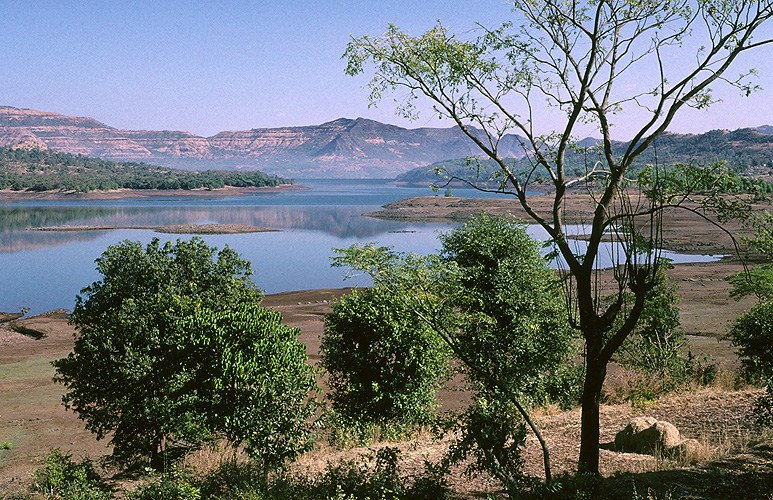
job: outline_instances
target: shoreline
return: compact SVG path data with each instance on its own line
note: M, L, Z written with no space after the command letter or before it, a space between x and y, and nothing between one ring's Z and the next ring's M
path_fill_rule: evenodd
M257 194L291 192L295 191L310 190L309 187L293 184L282 184L277 186L253 187L237 187L229 186L222 188L212 189L200 188L188 190L179 189L173 190L143 189L124 189L105 191L92 191L88 193L51 191L37 192L4 190L0 190L0 203L11 203L19 201L32 201L36 200L45 201L76 200L81 201L127 199L155 197L212 197L245 196Z
M755 302L755 297L745 297L738 301L730 296L731 285L724 277L743 271L743 266L740 262L727 260L674 264L674 268L668 271L670 282L677 286L680 304L682 327L686 334L717 338L721 338L726 334L730 323L738 314L748 311ZM265 294L261 302L262 306L282 311L286 321L299 323L295 326L320 320L320 314L328 310L331 301L350 291L352 286L344 286L336 288L310 289L296 290ZM66 310L61 308L28 316L17 313L0 312L0 326L15 320L26 321L32 318L43 317L62 313ZM605 275L612 276L608 270Z
M176 225L146 226L91 225L81 226L57 226L37 227L29 228L30 231L55 232L69 232L88 231L111 230L129 229L146 230L152 230L159 233L170 234L218 235L221 234L242 234L260 232L277 232L280 230L257 226L238 224L177 224Z
M386 204L380 210L362 214L365 216L385 220L405 222L462 222L482 212L501 215L508 214L529 224L535 224L534 220L528 216L517 198L500 199L427 196L410 198ZM725 224L720 228L708 223L701 216L687 210L671 208L664 211L662 227L663 249L683 254L732 256L737 253L741 237L751 235L751 230L734 221ZM568 193L565 198L564 223L572 225L587 225L594 210L589 197L581 193ZM535 213L547 220L552 220L553 196L548 194L529 195L528 201ZM770 210L770 204L758 204L757 208ZM697 205L693 204L685 206L695 209Z

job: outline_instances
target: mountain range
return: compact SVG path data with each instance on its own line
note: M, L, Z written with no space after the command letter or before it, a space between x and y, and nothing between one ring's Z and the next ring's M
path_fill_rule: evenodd
M295 178L326 177L392 178L413 168L452 158L462 158L480 153L458 127L408 129L363 118L352 119L342 118L319 125L294 127L260 128L242 131L224 131L207 138L183 131L124 130L112 127L88 117L75 117L49 112L0 106L0 146L30 146L118 161L133 161L191 170L220 169L261 170L269 174ZM766 160L773 157L773 126L763 126L739 135L738 141L727 137L718 142L716 135L736 134L728 131L712 131L712 144L722 148L743 149L749 146ZM697 146L701 151L707 144L702 135L663 134L659 142L668 144L677 156L684 147L693 154ZM505 157L521 158L523 154L518 136L507 134L499 144L500 154Z
M56 113L0 106L0 146L29 145L74 154L79 154L117 161L134 161L194 170L211 169L258 169L270 174L286 177L334 177L391 178L414 167L453 157L465 157L476 153L475 145L457 128L427 128L407 129L362 118L352 119L342 118L315 126L264 128L241 131L224 131L207 138L182 131L125 130L111 127L92 118L64 116ZM507 156L522 155L515 135L505 139L500 146Z

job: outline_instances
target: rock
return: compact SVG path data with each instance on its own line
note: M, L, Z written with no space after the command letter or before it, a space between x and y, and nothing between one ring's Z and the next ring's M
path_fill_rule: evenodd
M638 439L638 448L641 452L650 453L660 450L661 451L669 450L674 447L682 441L679 431L674 425L663 421L657 421L654 425L640 433Z
M695 439L685 439L669 450L669 456L674 459L680 460L697 458L701 447L699 442Z
M637 436L642 432L654 425L658 421L654 418L650 417L637 417L630 421L628 425L621 431L617 433L614 443L616 450L621 451L635 450L636 446Z
M648 454L661 453L665 456L674 457L683 457L695 452L699 446L698 442L693 439L686 440L682 438L679 431L673 424L663 421L658 421L651 417L639 417L634 419L621 431L615 436L615 447L617 451L624 451Z

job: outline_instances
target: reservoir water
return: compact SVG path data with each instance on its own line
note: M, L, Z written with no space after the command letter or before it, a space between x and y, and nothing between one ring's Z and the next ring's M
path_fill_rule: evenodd
M370 284L365 277L343 280L343 269L329 267L334 248L344 248L356 242L373 242L394 247L398 250L425 254L438 250L437 232L451 229L451 224L408 223L378 220L360 214L377 210L384 204L415 196L433 196L431 189L396 186L381 180L303 180L298 183L313 189L293 192L234 197L171 198L167 197L116 200L28 202L0 204L0 311L15 312L26 306L35 314L58 308L72 309L77 292L99 278L94 262L108 246L127 239L146 243L156 236L161 240L190 239L191 235L160 234L153 231L132 229L58 232L54 231L30 231L30 227L61 226L150 226L211 223L255 225L280 230L276 232L201 236L208 245L222 248L227 245L252 262L254 282L268 293L296 290ZM469 189L454 189L454 196L473 197L496 196ZM667 255L678 261L710 260L712 257Z

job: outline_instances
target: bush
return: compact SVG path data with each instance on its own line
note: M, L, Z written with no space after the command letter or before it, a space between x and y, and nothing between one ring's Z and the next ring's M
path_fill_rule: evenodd
M155 238L144 249L140 242L126 241L108 248L96 262L103 278L82 290L70 319L78 330L72 354L54 362L57 380L68 388L63 400L99 439L110 435L114 459L127 465L150 458L150 465L160 471L182 451L220 437L241 445L252 456L278 467L310 446L310 420L314 412L315 377L302 345L296 338L297 331L281 324L281 314L260 308L261 293L250 279L250 264L229 248L219 251L195 237L188 241L179 240L162 245Z
M329 395L334 413L339 423L359 434L367 434L374 424L386 427L397 426L398 435L405 426L428 424L434 417L438 405L434 394L448 375L449 352L440 339L418 316L397 297L385 289L376 287L350 293L333 305L333 312L325 316L325 328L321 346L321 365L328 374Z
M729 335L733 344L738 347L738 355L741 360L743 373L753 383L761 384L766 386L766 393L758 400L755 409L759 424L769 426L773 425L773 302L765 301L757 304L748 312L739 316L730 331Z
M129 495L129 500L199 500L202 498L200 490L196 486L192 485L190 479L183 473L177 469L173 469L170 473L164 474L157 478L140 487Z
M48 498L59 498L71 500L105 500L113 498L113 494L109 491L99 475L95 471L90 460L85 459L79 463L72 461L72 455L58 448L52 450L45 460L43 467L34 472L32 489L43 494Z

